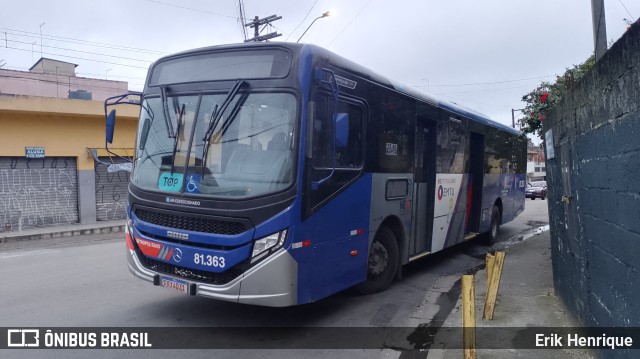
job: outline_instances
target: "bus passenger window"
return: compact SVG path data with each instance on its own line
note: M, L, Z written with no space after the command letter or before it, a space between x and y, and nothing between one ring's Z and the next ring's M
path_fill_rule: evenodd
M331 168L334 165L331 156L333 149L333 141L334 125L332 116L335 108L333 99L325 96L316 96L315 100L316 106L316 112L314 117L313 130L313 157L312 164L314 168L319 169ZM349 119L349 127L348 146L335 149L335 160L336 168L359 168L362 164L362 123L363 111L361 107L356 105L343 102L339 102L336 113L348 113Z
M360 175L363 164L363 124L364 108L358 104L339 101L337 108L334 104L333 98L329 95L323 93L314 95L313 101L314 105L313 122L309 124L311 133L311 157L307 187L313 182L325 178L331 174L335 159L335 170L330 178L317 188L308 192L308 197L305 205L307 213L311 213L328 198L342 188L348 183ZM334 125L333 113L348 113L348 141L345 147L335 148L335 158L332 158L334 142Z
M448 119L447 121L440 121L438 124L438 135L437 139L438 157L436 172L440 173L465 173L466 161L465 157L467 142L467 138L464 132L462 123Z

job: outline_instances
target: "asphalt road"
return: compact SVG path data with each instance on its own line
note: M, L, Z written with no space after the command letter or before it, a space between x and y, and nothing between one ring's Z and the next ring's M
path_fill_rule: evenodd
M362 297L349 290L311 304L287 308L269 308L243 305L188 296L138 280L127 271L124 240L106 240L92 243L4 250L0 246L0 271L3 281L0 287L0 327L222 327L231 326L252 327L259 326L364 327L402 327L433 323L447 314L457 297L448 300L447 296L460 276L484 263L483 254L491 248L481 243L472 241L424 258L405 267L403 279L394 283L386 292ZM188 350L188 356L242 357L249 356L288 358L304 356L325 357L397 357L399 353L390 348L383 350L353 350L345 351L323 350L254 350L218 350L214 352L203 350ZM134 357L177 357L185 355L184 350L50 350L7 350L0 357L93 357L100 358L129 356ZM525 212L511 223L503 225L499 241L505 246L509 241L548 222L547 201L527 200Z

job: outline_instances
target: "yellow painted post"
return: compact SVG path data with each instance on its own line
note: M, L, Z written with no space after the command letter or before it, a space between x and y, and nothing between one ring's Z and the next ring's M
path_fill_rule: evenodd
M486 269L487 283L489 283L493 270L495 258L495 256L491 254L486 254Z
M487 284L487 292L485 300L484 311L483 318L487 320L492 320L494 312L495 305L504 262L505 252L496 252L495 257L493 268L489 282Z
M475 298L474 275L463 275L462 280L462 300L463 322L463 337L464 359L476 359L476 347L475 328L476 324L475 317Z

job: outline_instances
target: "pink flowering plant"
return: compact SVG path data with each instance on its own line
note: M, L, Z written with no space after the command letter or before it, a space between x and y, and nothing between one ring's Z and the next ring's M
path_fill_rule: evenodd
M542 136L542 123L548 116L556 105L567 92L574 88L576 84L595 63L594 57L592 56L583 63L575 66L566 70L564 74L556 77L556 81L552 83L544 81L535 89L522 97L522 101L526 104L522 111L523 117L518 120L521 129L524 133L538 136Z

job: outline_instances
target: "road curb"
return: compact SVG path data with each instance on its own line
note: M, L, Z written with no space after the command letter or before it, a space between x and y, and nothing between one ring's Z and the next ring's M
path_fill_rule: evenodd
M125 220L121 221L112 221L87 225L76 225L56 227L52 227L27 230L20 232L4 232L0 233L0 244L7 244L19 242L58 239L63 239L72 237L101 235L124 232Z

